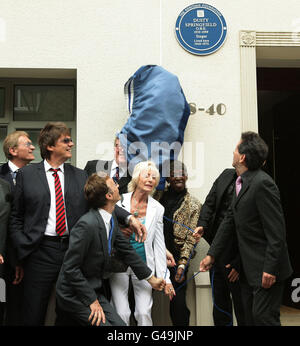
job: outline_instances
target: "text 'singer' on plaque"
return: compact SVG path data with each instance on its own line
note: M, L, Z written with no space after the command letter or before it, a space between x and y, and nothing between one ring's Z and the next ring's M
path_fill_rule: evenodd
M182 47L190 53L198 55L207 55L216 52L223 44L226 38L227 30L226 22L222 14L215 8L207 4L202 3L198 3L185 8L178 17L176 22L175 31L177 39Z

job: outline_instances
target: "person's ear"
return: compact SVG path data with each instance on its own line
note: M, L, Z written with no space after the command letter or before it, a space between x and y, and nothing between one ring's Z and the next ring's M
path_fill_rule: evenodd
M112 198L112 194L109 190L109 192L107 192L105 196L107 200L111 200Z
M17 157L17 147L13 147L9 148L9 151L10 155L15 157L16 155Z
M246 155L245 154L241 154L239 161L241 163L245 163Z

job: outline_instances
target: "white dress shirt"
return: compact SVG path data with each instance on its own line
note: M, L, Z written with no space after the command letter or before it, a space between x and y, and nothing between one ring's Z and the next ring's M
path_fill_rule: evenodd
M114 159L111 166L110 177L111 178L113 178L114 177L116 173L116 169L118 166L118 165Z
M13 183L15 186L16 184L16 173L19 169L20 168L13 163L14 162L8 161L8 165L10 170L11 175L12 175ZM15 174L11 174L14 173L15 173Z
M47 179L50 192L50 207L48 219L46 228L45 233L45 235L52 236L57 236L56 229L56 204L55 183L55 179L53 175L54 172L49 170L52 168L50 164L45 159L44 161L44 165ZM57 168L61 168L58 172L63 195L64 197L64 164L63 164ZM66 221L66 232L63 234L66 235L70 232L68 232L67 218ZM65 206L65 210L66 212L66 208Z
M99 212L102 217L103 220L106 228L107 239L109 238L110 226L110 221L112 216L113 215L109 213L105 210L101 208L99 208Z
M13 162L9 161L8 160L8 165L10 169L11 172L14 172L18 170L20 168L16 166Z

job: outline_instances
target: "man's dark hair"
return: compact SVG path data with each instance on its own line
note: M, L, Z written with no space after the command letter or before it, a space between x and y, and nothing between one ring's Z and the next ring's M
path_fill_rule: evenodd
M70 131L66 125L67 124L65 124L61 122L51 122L46 124L44 128L41 130L39 135L38 142L40 148L41 156L44 159L50 159L50 156L51 152L46 148L49 146L55 146L57 142L61 135L71 136L70 135Z
M261 168L267 158L268 154L268 146L264 141L258 134L254 132L249 131L242 133L241 138L241 142L238 148L239 153L245 155L245 161L246 167L250 170L255 170Z
M99 176L96 172L88 178L86 183L84 187L84 190L85 196L91 208L96 209L101 208L105 206L107 202L106 198L106 194L110 191L109 188L106 183L107 179L109 179L109 175L103 174L103 176Z

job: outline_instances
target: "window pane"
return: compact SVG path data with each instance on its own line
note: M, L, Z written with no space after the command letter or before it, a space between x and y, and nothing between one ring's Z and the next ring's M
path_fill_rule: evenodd
M4 117L5 107L5 90L4 88L0 88L0 118L3 118Z
M7 128L3 126L1 126L0 129L0 161L1 163L5 163L6 162L6 158L2 149L3 148L3 144L5 137L6 139L7 133Z
M46 86L36 85L28 85L26 86L21 85L15 86L14 105L14 121L73 121L75 118L75 91L74 86L56 86L50 85Z

